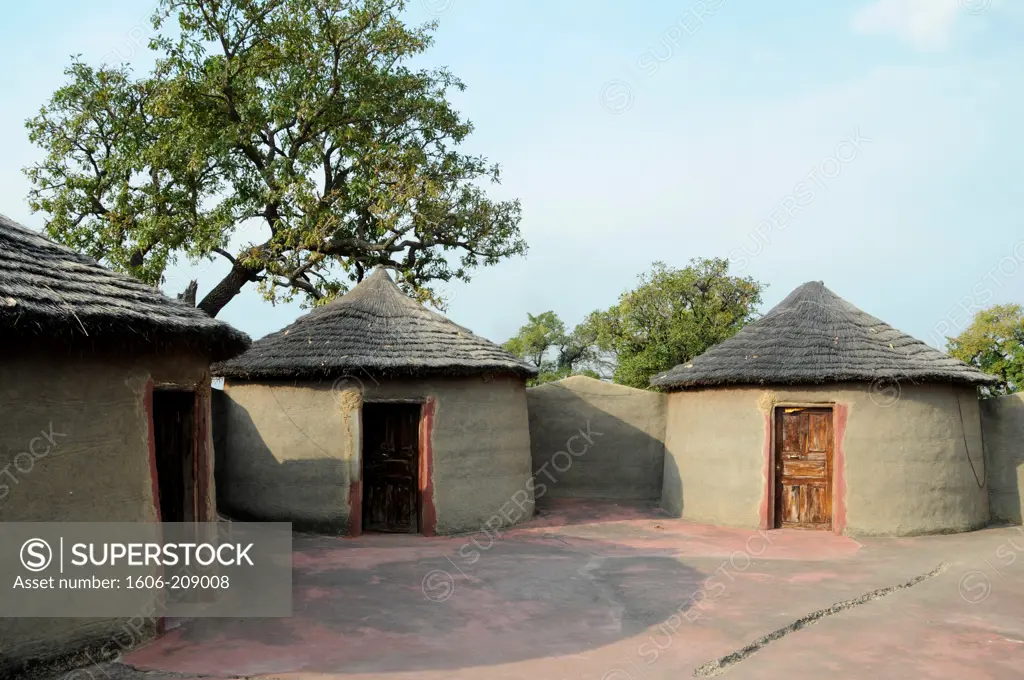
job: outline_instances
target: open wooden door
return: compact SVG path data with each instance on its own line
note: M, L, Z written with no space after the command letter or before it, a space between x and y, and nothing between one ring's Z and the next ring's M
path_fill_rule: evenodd
M775 526L821 529L832 529L832 500L833 416L831 408L792 408L778 407L775 413Z
M418 486L420 404L364 403L362 410L363 454L363 476L362 525L363 531L416 533L419 529L418 522L419 491Z

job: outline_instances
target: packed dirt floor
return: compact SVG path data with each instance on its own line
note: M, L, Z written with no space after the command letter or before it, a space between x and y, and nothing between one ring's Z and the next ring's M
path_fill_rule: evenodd
M166 635L112 663L95 665L54 676L71 680L225 678L449 680L522 679L654 680L720 676L732 680L771 678L1024 678L1024 527L1004 527L963 534L906 538L850 538L823 532L784 530L761 532L705 526L666 517L659 509L643 504L562 501L542 504L535 520L490 538L484 533L455 537L367 535L355 539L296 535L294 546L294 617L287 619L200 619L168 622Z

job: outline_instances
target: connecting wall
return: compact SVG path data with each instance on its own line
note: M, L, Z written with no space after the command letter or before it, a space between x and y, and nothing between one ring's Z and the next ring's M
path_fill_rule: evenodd
M1024 513L1024 438L1024 392L1012 395L982 400L980 404L987 456L987 476L990 492L991 518L996 521L1007 521L1020 524Z
M545 495L555 498L627 499L657 501L661 498L665 449L666 395L604 382L583 376L573 377L527 389L527 397L533 466L536 479L545 485Z

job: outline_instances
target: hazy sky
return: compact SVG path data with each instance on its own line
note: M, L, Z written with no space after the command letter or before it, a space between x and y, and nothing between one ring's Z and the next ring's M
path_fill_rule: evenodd
M970 306L1024 300L1024 243L1016 163L1024 157L1024 3L1014 0L798 0L782 3L747 0L608 2L573 0L411 0L410 21L441 20L435 47L423 62L447 66L469 86L453 100L477 128L466 149L486 155L503 166L503 182L492 195L521 198L529 254L477 272L471 284L451 285L449 316L490 339L504 341L533 313L552 309L570 324L616 300L655 259L680 267L693 257L729 256L739 270L769 284L764 311L802 282L818 279L854 304L933 345L965 324ZM28 141L23 124L64 80L62 70L76 52L90 63L125 59L145 70L153 0L41 0L6 4L0 30L0 122L7 133L0 171L0 212L37 229L46 219L26 207L27 181L20 170L40 154ZM279 328L301 313L297 305L271 307L249 288L220 315L256 338ZM219 263L175 267L163 288L172 294L197 275L202 296L227 269Z

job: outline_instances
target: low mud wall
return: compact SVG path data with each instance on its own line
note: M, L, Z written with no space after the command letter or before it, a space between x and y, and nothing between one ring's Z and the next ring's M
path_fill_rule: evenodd
M667 395L603 382L581 375L527 389L527 397L534 476L537 482L546 484L545 496L559 498L596 498L649 500L658 501L661 497L665 449L664 440Z
M1024 511L1024 435L1024 393L980 400L986 455L987 475L991 515L994 521L1008 521L1021 524Z

